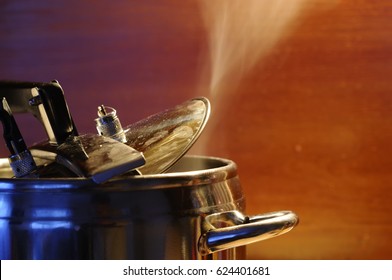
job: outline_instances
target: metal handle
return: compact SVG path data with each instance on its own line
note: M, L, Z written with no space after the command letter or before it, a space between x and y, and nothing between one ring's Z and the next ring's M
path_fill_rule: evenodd
M240 212L235 210L233 211L224 212L209 215L205 218L203 226L205 233L199 238L199 252L204 255L227 249L245 245L255 242L267 239L286 233L296 226L299 220L297 215L290 211L284 211L274 212L253 216L245 216Z
M71 135L77 135L77 132L68 109L61 86L56 80L49 83L26 82L12 81L0 81L0 97L5 97L11 108L14 113L24 113L29 112L39 119L44 126L51 142L59 145L64 142L67 137Z

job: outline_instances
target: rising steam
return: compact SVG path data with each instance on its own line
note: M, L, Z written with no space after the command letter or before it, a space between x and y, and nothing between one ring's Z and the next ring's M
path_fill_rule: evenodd
M204 0L200 0L201 8L208 35L210 61L209 74L209 88L211 96L215 96L223 89L224 81L230 81L231 87L236 84L247 71L273 48L279 40L291 28L305 6L311 0Z

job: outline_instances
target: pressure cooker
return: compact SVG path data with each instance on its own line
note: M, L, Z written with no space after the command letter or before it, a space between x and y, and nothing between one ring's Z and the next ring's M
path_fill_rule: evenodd
M298 216L290 210L280 211L251 216L245 214L245 199L235 162L227 159L207 156L191 156L186 153L199 136L209 118L210 104L206 98L195 98L123 128L114 109L103 105L98 106L97 134L81 134L77 131L58 81L39 83L0 81L0 118L3 124L4 140L10 152L9 157L0 159L0 259L246 259L246 245L283 234L294 228L298 222ZM43 124L49 139L30 145L26 144L12 113L32 113Z

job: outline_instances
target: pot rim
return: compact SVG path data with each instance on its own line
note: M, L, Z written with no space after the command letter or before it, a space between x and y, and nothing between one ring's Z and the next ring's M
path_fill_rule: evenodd
M218 157L194 155L185 155L165 173L157 174L124 176L115 178L101 184L97 184L90 178L47 178L43 179L37 178L0 178L0 192L5 191L74 191L78 190L99 191L126 191L147 190L178 187L195 186L208 185L235 177L237 176L237 166L235 162L231 160ZM186 164L201 166L193 170L177 170L182 167Z

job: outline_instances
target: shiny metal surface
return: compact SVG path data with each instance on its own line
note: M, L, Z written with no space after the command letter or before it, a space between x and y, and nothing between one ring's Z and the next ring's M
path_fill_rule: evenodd
M211 254L211 253L223 250L256 242L283 234L289 231L296 226L299 221L297 215L290 211L283 211L275 212L254 216L245 216L240 212L236 210L213 214L206 217L204 221L204 227L209 228L204 235L200 238L199 245L199 249L202 254Z
M98 106L98 118L95 119L96 127L98 134L103 136L110 137L120 142L125 143L127 140L120 121L118 117L114 108L102 105Z
M75 126L64 97L64 93L58 81L53 81L49 83L23 82L17 81L0 81L0 95L3 99L0 105L0 119L4 127L4 138L11 154L10 163L16 177L33 176L40 176L43 172L37 172L47 166L36 166L34 159L49 160L61 165L69 170L66 175L73 171L74 176L91 178L95 183L101 183L114 177L133 170L145 163L143 154L126 145L111 138L94 134L87 134L79 135ZM39 119L45 128L49 139L28 148L23 139L11 111L11 107L18 113L31 113ZM63 177L62 172L53 177Z
M155 114L130 125L124 128L125 133L127 140L127 144L138 151L143 153L146 159L146 163L138 169L142 174L152 174L161 173L165 171L184 155L192 146L203 130L210 116L211 106L209 100L203 97L199 97L187 101L174 107Z
M89 180L80 178L60 179L0 179L0 259L226 259L245 258L245 250L240 241L227 245L223 251L207 254L201 251L199 245L202 236L214 234L206 227L209 215L231 211L244 212L245 202L235 163L231 161L217 158L184 156L166 174L146 175L120 178L98 185ZM270 229L267 222L265 228L264 232Z
M144 164L145 160L142 153L118 141L108 137L91 134L83 134L85 135L71 136L63 143L59 146L53 146L47 141L31 146L30 149L35 159L43 159L53 161L65 167L71 171L77 176L85 178L90 178L96 183L102 183L116 176L133 170ZM59 175L55 177L63 177Z
M0 178L12 178L14 175L11 166L10 166L8 158L0 158Z

